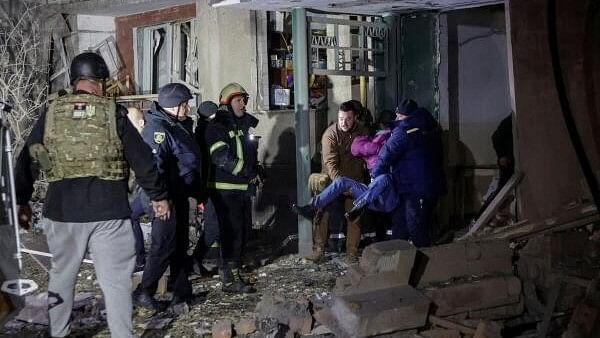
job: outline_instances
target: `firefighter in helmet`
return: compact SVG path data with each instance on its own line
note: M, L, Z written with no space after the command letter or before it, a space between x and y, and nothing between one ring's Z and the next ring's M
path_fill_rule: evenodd
M221 250L221 258L219 265L223 291L234 293L255 293L255 289L240 277L239 270L241 266L243 250L245 245L247 234L251 227L251 193L252 185L257 179L257 146L255 138L249 133L249 129L257 127L258 119L247 113L246 108L249 96L246 90L238 83L230 83L222 89L219 99L219 108L206 129L205 140L209 156L209 176L207 180L207 185L209 189L209 197L214 207L207 211L205 218L206 225L219 227Z

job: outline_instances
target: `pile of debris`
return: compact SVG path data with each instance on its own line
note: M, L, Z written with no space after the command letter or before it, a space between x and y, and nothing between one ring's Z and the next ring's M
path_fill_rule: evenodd
M521 314L523 310L520 280L512 274L511 251L507 241L479 242L460 242L418 250L408 242L400 240L374 243L365 249L358 265L350 266L343 277L338 278L332 304L316 310L315 318L341 337L366 337L401 331L394 336L412 337L416 333L424 337L459 337L463 334L474 336L479 325L481 331L490 327L497 328L495 336L486 331L485 337L499 337L500 325L494 325L492 321Z

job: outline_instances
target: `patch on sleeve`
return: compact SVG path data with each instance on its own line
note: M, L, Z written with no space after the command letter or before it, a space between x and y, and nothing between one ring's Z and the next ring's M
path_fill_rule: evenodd
M161 144L165 139L165 132L154 132L153 137L155 143L157 144Z

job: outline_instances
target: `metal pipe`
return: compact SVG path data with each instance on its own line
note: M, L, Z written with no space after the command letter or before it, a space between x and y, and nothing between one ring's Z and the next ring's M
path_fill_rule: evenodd
M310 106L309 99L308 70L307 16L305 8L293 8L292 13L293 68L294 74L294 95L295 115L296 159L297 201L298 205L304 205L309 202L310 196L307 187L308 178L310 174L310 135L309 110ZM305 218L298 216L298 251L300 256L308 256L312 251L312 224Z
M14 224L16 243L16 248L15 259L17 260L19 273L22 269L22 259L20 238L19 231L19 222L17 210L16 197L16 192L14 184L14 170L12 154L13 153L12 146L12 142L10 136L9 130L7 126L2 127L3 136L5 140L5 149L4 149L7 159L8 182L4 182L9 188L10 199L11 207L11 211L9 216L12 220L13 226Z

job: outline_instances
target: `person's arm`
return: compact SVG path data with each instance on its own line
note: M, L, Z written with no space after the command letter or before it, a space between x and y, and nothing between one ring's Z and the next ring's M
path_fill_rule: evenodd
M325 171L329 176L332 181L337 178L342 176L340 168L340 157L333 134L327 132L323 135L322 142L323 164Z
M219 128L209 126L206 131L206 144L208 148L209 156L212 163L218 168L237 176L237 175L244 176L243 167L244 169L244 163L243 159L238 159L234 152L235 150L230 149L229 145L226 141L228 136Z
M146 144L138 132L128 119L121 114L118 114L117 123L120 137L122 141L125 158L135 173L137 182L147 194L151 200L156 201L164 200L168 198L166 183L160 175L153 156L151 148Z
M353 141L351 147L351 151L354 156L367 157L375 155L379 152L382 144L375 142L375 139L367 136L357 136Z
M392 132L390 137L380 150L376 164L372 171L373 178L383 174L389 173L391 165L406 152L408 144L408 134L403 130L399 128Z

